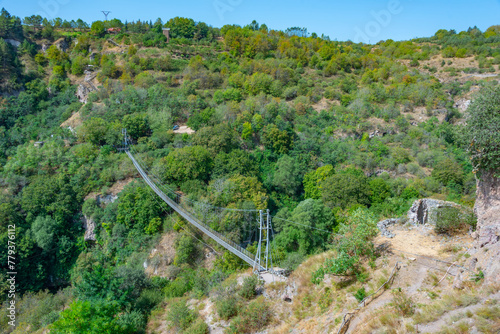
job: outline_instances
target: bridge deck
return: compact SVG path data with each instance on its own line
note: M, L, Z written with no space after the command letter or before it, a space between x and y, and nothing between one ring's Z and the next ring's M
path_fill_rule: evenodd
M208 226L200 221L195 217L185 210L173 200L162 192L149 177L139 164L127 148L125 151L144 180L159 197L173 209L189 222L226 249L244 261L251 266L255 265L255 255L233 242ZM259 264L256 264L256 269L259 271L263 271L266 269Z

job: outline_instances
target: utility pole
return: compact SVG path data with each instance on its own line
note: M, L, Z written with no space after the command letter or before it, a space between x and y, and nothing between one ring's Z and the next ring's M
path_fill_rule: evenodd
M102 11L102 13L103 13L105 17L105 21L109 20L108 19L108 14L112 12L110 11Z

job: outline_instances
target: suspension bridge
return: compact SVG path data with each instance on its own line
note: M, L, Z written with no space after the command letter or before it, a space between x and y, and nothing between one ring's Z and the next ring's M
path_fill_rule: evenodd
M254 271L259 273L268 272L276 275L273 265L270 238L273 233L272 228L271 216L268 210L242 209L219 208L202 203L201 208L203 212L202 217L208 218L207 208L212 208L243 213L256 213L258 225L258 242L256 254L250 252L221 233L216 231L200 219L201 214L193 212L194 204L200 206L199 203L193 202L162 184L160 179L153 173L148 171L144 163L139 161L136 157L137 152L132 152L130 143L124 128L124 146L123 150L131 160L134 166L145 182L161 199L165 203L187 221L213 240L217 243L252 267ZM211 219L222 218L219 214ZM167 195L164 190L169 194Z

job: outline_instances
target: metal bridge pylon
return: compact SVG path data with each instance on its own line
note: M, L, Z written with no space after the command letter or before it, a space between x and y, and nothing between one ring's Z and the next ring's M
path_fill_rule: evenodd
M254 263L253 270L256 271L256 269L260 268L260 271L268 271L273 268L272 257L270 253L270 236L272 232L272 227L271 216L268 208L266 211L265 218L262 210L259 210L259 240ZM265 244L265 248L264 250L263 244Z

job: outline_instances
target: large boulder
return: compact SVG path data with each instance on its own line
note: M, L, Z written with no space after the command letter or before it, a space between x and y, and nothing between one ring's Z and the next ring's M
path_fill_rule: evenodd
M456 203L433 199L428 198L424 199L420 199L415 201L412 206L408 212L408 218L409 222L415 225L420 224L428 224L435 225L437 220L437 214L440 208L447 207L460 207Z
M90 218L84 215L83 220L83 226L85 230L84 239L86 241L96 241L96 223Z
M495 177L492 172L484 172L477 180L476 200L474 210L477 216L477 230L475 234L475 241L473 250L471 252L471 264L475 264L476 269L483 271L486 281L491 283L496 282L500 282L500 178Z

